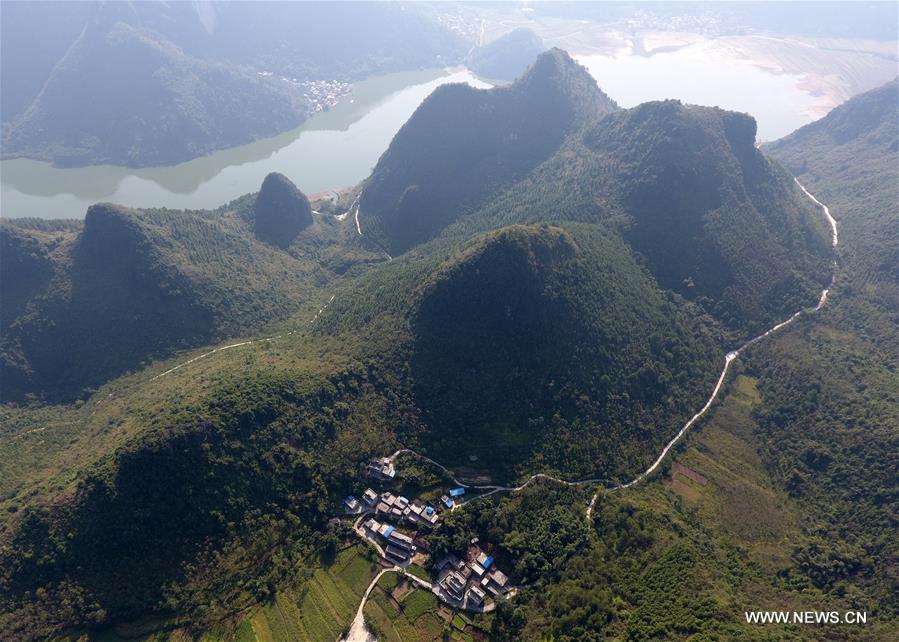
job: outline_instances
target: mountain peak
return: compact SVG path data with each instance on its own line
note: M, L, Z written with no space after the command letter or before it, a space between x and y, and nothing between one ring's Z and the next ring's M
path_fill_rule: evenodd
M580 115L588 115L593 113L610 111L617 108L617 104L603 92L587 69L576 61L565 50L555 47L540 54L535 61L515 83L523 92L547 92L565 97Z
M426 99L394 138L368 180L361 196L361 215L369 221L370 238L395 255L432 238L459 217L475 209L490 196L518 181L558 150L566 138L600 116L618 108L599 88L586 69L559 48L542 53L526 72L511 85L482 90L460 84L443 86Z
M254 231L257 239L285 249L304 228L312 223L312 211L307 197L285 176L274 171L265 177L254 204L255 218Z

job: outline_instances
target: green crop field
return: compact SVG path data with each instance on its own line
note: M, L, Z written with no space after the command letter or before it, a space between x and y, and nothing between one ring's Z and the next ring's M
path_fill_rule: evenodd
M339 553L331 565L316 570L311 579L296 590L280 592L274 603L265 606L248 620L252 628L248 630L243 622L237 631L240 642L278 642L282 640L316 641L337 639L350 624L363 595L377 569L376 564L362 556L356 547L351 547Z
M406 568L406 572L428 582L432 581L430 575L427 570L420 566L413 564Z
M397 600L392 593L398 582L408 581L393 573L386 573L379 581L364 608L366 623L379 640L389 642L430 642L444 639L444 634L448 629L451 613L446 607L439 604L435 595L423 589L413 589L404 594ZM467 617L456 613L451 621L458 622L461 629L471 626L480 628ZM466 640L472 638L468 632L455 631ZM478 615L478 621L483 624Z

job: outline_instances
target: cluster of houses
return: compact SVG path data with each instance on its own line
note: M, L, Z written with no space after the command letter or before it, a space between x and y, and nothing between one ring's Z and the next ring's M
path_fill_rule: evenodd
M313 112L326 111L338 103L339 99L352 91L352 84L336 80L309 80L301 81L296 78L280 76L280 81L299 87L305 99L310 103ZM275 74L271 71L257 71L257 75L263 77L271 77Z
M417 525L432 528L436 526L439 520L439 513L434 507L418 499L411 501L405 497L386 491L379 495L373 490L368 488L360 499L350 495L344 499L344 509L349 514L359 514L373 511L379 518L392 520L398 522L406 520Z
M417 528L433 529L441 519L437 508L419 499L412 500L388 491L378 492L368 487L360 497L348 496L343 501L346 514L367 516L360 533L378 546L387 565L407 566L418 552L426 553L429 547L427 541L418 536L417 532L411 535L398 530L396 525L406 522ZM479 547L474 539L463 561L451 554L437 563L438 578L432 589L442 600L455 607L478 611L484 610L486 599L507 596L512 588L505 574L495 567L494 558ZM397 475L392 459L386 457L373 460L367 464L366 471L370 477L380 482L392 482ZM465 494L465 488L454 488L439 498L443 509L452 510Z
M438 573L438 584L441 596L446 602L474 610L481 610L488 595L495 598L506 595L510 588L508 577L501 571L495 567L494 558L474 545L469 552L466 560L460 560L452 554L442 559L436 566Z
M375 535L382 541L385 560L393 564L402 565L409 563L417 548L412 537L397 530L393 525L370 518L364 523L364 527L373 535Z

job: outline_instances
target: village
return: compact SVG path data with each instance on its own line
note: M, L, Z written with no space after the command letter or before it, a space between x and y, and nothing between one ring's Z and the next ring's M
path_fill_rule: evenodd
M357 535L372 545L379 553L383 568L409 569L407 576L418 586L429 590L450 607L476 612L488 612L494 610L496 600L510 597L516 593L506 574L499 569L491 552L494 547L475 538L471 541L467 550L444 556L433 565L433 574L427 571L430 560L430 544L427 537L439 524L443 513L453 510L463 504L466 490L464 486L448 489L435 504L420 498L411 499L387 490L377 492L369 486L360 497L348 496L343 501L344 514L354 518L354 529ZM380 487L392 486L397 477L397 471L392 458L385 457L370 461L364 473Z
M281 81L297 87L303 92L303 97L310 103L312 113L328 111L338 103L341 98L352 92L352 84L336 80L301 80L284 76L280 76ZM274 77L274 71L258 71L256 75L267 78Z

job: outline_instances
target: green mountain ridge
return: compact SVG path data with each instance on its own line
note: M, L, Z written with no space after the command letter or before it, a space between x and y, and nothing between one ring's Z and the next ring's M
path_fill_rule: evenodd
M366 218L366 234L392 254L397 254L430 239L467 211L474 210L490 196L520 180L557 150L567 134L594 115L614 109L614 103L601 91L585 69L559 49L544 54L512 85L486 90L478 90L462 84L441 86L427 98L396 135L365 183L360 200L360 210Z
M114 164L135 167L169 165L295 129L317 108L327 107L304 96L303 81L353 81L388 72L439 67L462 61L467 43L442 25L428 8L384 3L272 3L264 11L245 3L177 3L149 0L142 2L80 2L66 7L13 3L5 7L2 33L3 158L26 157L64 166ZM339 36L321 25L339 26Z
M100 25L88 25L57 65L39 94L27 110L3 128L3 157L21 156L51 161L58 165L111 164L134 166L170 164L188 160L221 148L242 144L297 127L312 112L299 90L286 83L259 76L251 70L204 61L188 55L153 31L118 22L102 33Z
M790 176L755 149L756 123L750 116L671 101L647 103L628 110L616 109L582 68L559 49L544 53L525 75L509 87L485 91L461 87L435 92L417 111L392 142L363 188L359 214L366 236L394 255L438 235L458 239L509 224L550 220L604 223L617 227L628 243L642 255L654 277L665 287L699 303L705 310L745 337L771 326L773 321L815 300L818 291L829 281L831 257L827 222L794 184ZM524 165L518 137L494 140L500 124L483 133L484 123L461 122L457 114L481 113L482 105L533 87L542 99L555 83L569 84L555 108L565 126L553 134L551 143L533 150ZM507 156L515 157L519 170L502 174L499 182L489 163L507 163ZM501 123L515 122L516 106L501 116L499 103L487 113ZM482 147L488 140L502 151L484 155Z

